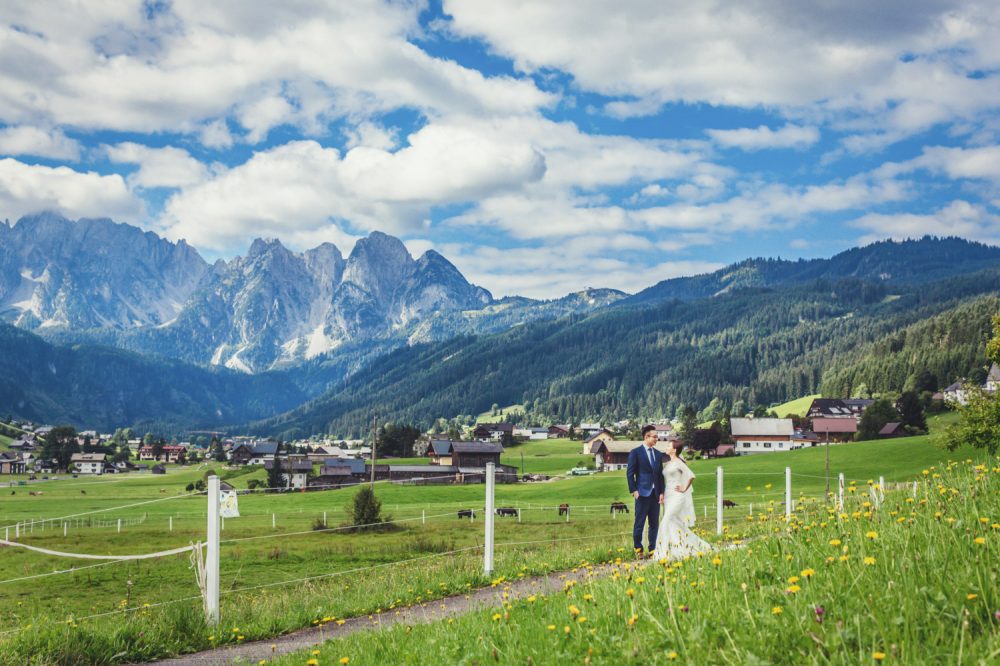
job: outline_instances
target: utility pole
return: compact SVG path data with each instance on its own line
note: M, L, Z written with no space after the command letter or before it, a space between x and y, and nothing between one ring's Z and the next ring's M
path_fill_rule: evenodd
M374 490L375 476L376 452L377 440L377 416L373 413L372 440L371 467L372 465L370 486L372 490Z
M830 433L828 428L826 434L826 443L825 447L826 455L825 465L826 483L826 495L829 499L830 491L829 466L829 455Z

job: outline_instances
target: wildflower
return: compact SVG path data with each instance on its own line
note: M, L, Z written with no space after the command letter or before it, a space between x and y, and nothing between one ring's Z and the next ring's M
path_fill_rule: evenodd
M837 539L833 539L829 541L829 545L836 547L841 545L841 540Z
M866 533L866 537L872 540L877 539L878 535L876 531L870 531Z
M973 594L971 593L967 595L967 600L975 600L978 596L977 594Z
M306 663L307 666L318 666L318 660L314 658L310 658Z
M786 592L793 594L797 593L801 590L800 586L796 585L793 584L786 589Z
M492 617L493 621L499 621L502 617L502 615L498 613L495 613Z
M584 623L588 620L587 619L585 616L581 616L577 618L577 622L580 623Z
M551 624L547 626L547 630L552 631L556 630L556 626Z
M812 577L815 573L814 569L809 568L801 571L800 574L802 577L808 579Z
M877 661L881 661L885 659L885 653L881 652L874 652L873 654L873 658Z
M318 656L320 653L320 651L318 650L314 650L311 652L312 656Z
M526 601L530 603L534 603L537 599L536 595L529 595L531 596L527 597Z
M985 538L983 537L979 537L975 538L974 542L979 545L984 545L985 543Z
M866 565L873 565L876 563L876 559L874 557L870 556L865 556L862 562Z
M814 610L815 615L815 619L817 623L823 623L823 618L825 614L825 608L821 606L816 606Z
M783 610L784 609L780 606L776 606L772 608L772 614L777 615L778 615L782 614Z
M683 612L685 613L689 612L689 608L687 605L683 605L680 609L682 613Z
M632 588L628 588L626 591L626 595L630 597L634 597L634 589Z
M633 614L628 618L627 622L628 626L634 626L638 619L637 615Z
M678 658L679 654L675 651L672 651L667 654L667 658L670 660L674 660Z
M794 576L789 577L787 581L788 583L792 584L796 583L800 580L798 576Z
M720 557L715 557L712 561L713 565L717 566L721 565L722 561Z
M339 663L346 666L349 662L350 661L349 657L344 656L346 657L342 657L339 661Z
M564 625L564 634L568 634L572 631L571 630L570 626L566 625L565 627Z

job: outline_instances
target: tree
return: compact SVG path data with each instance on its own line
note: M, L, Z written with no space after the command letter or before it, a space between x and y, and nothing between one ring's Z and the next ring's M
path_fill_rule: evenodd
M703 428L695 429L693 435L691 448L701 452L713 450L720 444L721 438L721 433L716 422L711 428Z
M379 456L394 456L407 457L412 455L414 443L422 434L419 428L409 425L387 424L381 431L379 435Z
M877 439L880 431L889 422L900 421L900 416L896 409L888 399L881 398L876 400L865 409L858 424L857 440L864 440Z
M1000 393L989 394L977 386L968 391L967 404L959 408L961 417L959 423L949 428L947 432L947 445L952 451L965 443L979 449L986 449L991 456L996 454L1000 446ZM986 355L988 360L994 363L1000 363L1000 315L992 317L993 338L986 344Z
M901 418L901 423L916 434L922 434L926 433L927 427L923 404L917 394L912 391L908 391L901 394L896 406Z
M381 502L370 485L362 485L359 489L354 498L352 506L352 523L356 529L361 531L376 528L386 521L381 514Z
M68 470L73 453L81 452L75 428L71 426L59 426L52 429L46 437L42 446L42 457L46 459L55 459L59 469Z
M152 453L154 460L159 461L164 452L164 447L166 446L166 442L164 438L160 437L152 444Z
M267 486L273 489L284 488L286 484L283 474L281 455L281 447L280 442L275 451L275 456L272 467L267 470Z
M689 406L685 406L681 412L680 435L680 441L687 447L692 447L694 442L695 432L697 428L697 416L693 407Z
M213 436L210 447L210 454L212 458L218 462L223 462L226 460L225 451L221 441L217 436Z

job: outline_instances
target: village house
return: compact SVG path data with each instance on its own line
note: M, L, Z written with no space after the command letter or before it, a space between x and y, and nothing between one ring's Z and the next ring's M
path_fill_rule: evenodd
M258 442L253 444L241 443L235 445L230 454L230 460L233 465L262 465L269 461L274 461L278 447L278 443L274 442Z
M610 430L606 429L602 429L585 438L582 445L582 454L587 455L592 454L592 448L594 443L598 441L603 441L607 442L614 441L614 437Z
M744 455L791 450L793 446L794 427L791 419L767 418L737 418L731 418L731 437L737 455ZM855 419L849 419L853 423Z
M282 477L286 488L297 490L307 487L308 476L312 474L313 466L312 460L301 459L284 459L281 461ZM272 470L276 463L275 459L264 461L264 466L265 470Z
M604 429L600 423L581 423L577 431L585 437L590 437Z
M452 463L452 457L451 440L432 439L427 451L427 455L431 458L430 465L439 465L450 466Z
M537 427L523 427L521 428L515 428L513 432L514 437L526 440L543 440L548 438L548 429Z
M642 441L632 440L612 440L595 439L592 444L589 453L594 455L595 467L601 471L626 470L629 453L634 449L644 445ZM666 453L672 449L672 445L665 442L658 442L653 447L662 453Z
M0 452L0 475L5 475L21 474L25 473L27 467L27 463L20 453L8 451L6 452Z
M175 463L182 455L186 456L187 452L187 448L182 445L164 445L159 456L154 456L153 445L143 445L139 450L138 459L148 461L158 461L171 463Z
M551 425L548 429L548 438L552 439L559 438L569 438L570 425Z
M100 453L76 453L71 455L70 470L80 474L91 474L100 475L105 472L106 454Z
M812 419L812 430L821 437L823 442L844 442L851 441L855 438L858 428L858 423L856 419L850 418L842 418L818 417Z
M483 424L478 424L474 430L473 437L476 441L483 442L499 442L503 440L505 436L509 437L513 437L514 424L508 423L485 423Z
M654 426L658 441L670 441L677 438L675 433L672 426L668 424L658 424Z
M843 399L821 398L815 398L812 402L808 411L806 417L810 419L815 418L850 418L857 419L859 413Z

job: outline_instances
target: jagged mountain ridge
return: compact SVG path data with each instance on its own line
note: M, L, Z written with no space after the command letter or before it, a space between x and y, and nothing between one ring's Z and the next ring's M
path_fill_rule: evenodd
M51 341L99 343L204 365L219 365L252 373L300 364L347 346L349 358L332 363L341 373L357 367L374 351L465 334L490 333L525 322L602 307L626 295L614 290L590 290L548 302L520 298L495 300L487 290L469 283L453 264L431 249L415 260L400 240L378 231L358 241L346 259L336 246L328 243L299 254L275 240L256 239L245 256L209 265L184 240L175 244L132 226L105 219L72 221L50 212L25 217L12 226L0 222L0 319L38 333Z

